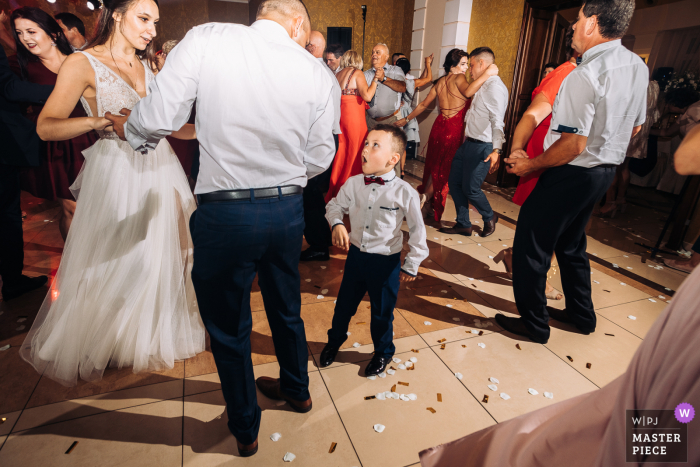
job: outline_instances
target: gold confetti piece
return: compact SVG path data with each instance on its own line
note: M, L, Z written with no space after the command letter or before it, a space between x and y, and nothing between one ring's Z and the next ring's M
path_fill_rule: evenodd
M391 367L389 368L395 371L396 371L396 368L392 367L394 366L389 366Z
M396 384L394 384L391 389L391 392L396 392Z
M441 345L440 349L444 350L446 346L446 344L441 344Z
M467 346L463 344L462 347L464 348L468 347Z
M359 325L363 325L367 323L365 322L358 322L355 324Z
M329 451L329 453L333 453L335 450L337 446L337 444L336 442L332 442Z
M7 418L3 417L4 418L0 418L0 424L2 424L6 422Z
M367 396L363 399L368 400L374 399L377 397L374 395L370 396Z
M484 330L480 330L478 335L481 336L482 336L484 332L482 331Z
M409 383L404 382L400 382L399 380L398 384L401 385L405 386L409 386Z
M610 336L614 336L614 334L606 333L605 334L605 335Z
M519 343L518 344L517 342L516 347L518 350L522 350Z
M445 342L447 340L444 338L437 341L439 343Z
M74 441L72 444L65 453L66 454L70 454L74 448L75 448L78 443L78 441Z
M592 365L590 364L592 363L587 363L586 366L587 369L590 369Z
M574 361L572 357L571 356L567 356L567 360L568 358L570 362L573 362Z
M609 290L605 290L605 289L602 291L606 292L611 293Z
M436 414L436 410L431 407L429 407L425 410L427 410L434 414L435 412Z
M419 350L413 349L410 350L414 353L419 353Z
M415 370L415 364L412 366L407 368L407 371Z
M437 400L438 402L442 402L442 397L441 393L437 393Z
M484 395L484 398L482 400L483 403L488 403L488 399L489 397L488 395Z

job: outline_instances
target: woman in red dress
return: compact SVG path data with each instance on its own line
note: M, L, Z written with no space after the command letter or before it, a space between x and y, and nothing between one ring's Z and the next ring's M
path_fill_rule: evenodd
M12 61L13 67L21 78L36 84L55 85L58 72L65 59L72 53L72 49L61 28L55 20L41 9L30 7L22 7L12 12L11 19L17 51L16 59ZM42 143L42 164L38 167L26 170L22 176L22 188L36 197L49 200L59 200L62 207L59 222L59 230L65 242L75 210L76 202L69 188L73 183L81 170L84 160L82 151L93 145L98 139L97 134L93 131L69 140ZM28 118L36 123L43 106L31 105L26 110ZM88 116L82 105L78 103L68 118Z
M498 73L498 68L492 64L481 77L470 85L466 80L465 74L468 67L469 54L461 49L451 49L444 62L445 75L437 80L425 99L406 117L393 124L402 127L423 112L437 97L441 113L434 122L429 137L422 185L417 188L421 195L421 207L425 216L430 214L430 207L433 207L435 221L439 222L443 213L449 189L447 184L452 161L457 150L464 140L465 115L471 102L471 98L488 78Z
M363 73L363 61L360 55L354 50L349 50L341 57L340 64L342 70L335 75L342 89L340 127L342 132L339 136L338 150L334 159L328 191L325 198L326 203L335 197L342 186L349 177L362 173L362 163L360 155L362 151L367 134L367 128L365 116L366 103L372 100L376 91L378 81L375 77L370 87L368 86Z

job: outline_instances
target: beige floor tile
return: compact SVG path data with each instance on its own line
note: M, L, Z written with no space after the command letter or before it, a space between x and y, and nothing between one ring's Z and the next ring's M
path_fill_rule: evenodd
M372 343L355 348L351 347L342 349L338 353L334 363L327 368L333 368L350 364L365 362L371 360L374 351L374 347ZM393 340L396 349L395 354L409 352L413 349L418 350L427 348L428 344L418 335L415 335ZM320 352L313 354L314 361L318 364ZM364 363L361 367L364 372Z
M659 299L654 302L652 302L647 299L643 299L638 301L616 306L599 309L597 313L638 337L643 339L658 317L669 304ZM633 321L627 317L631 315L637 319Z
M209 374L201 375L185 379L184 395L189 396L202 393L216 391L221 389L220 380L218 373L213 373Z
M6 414L0 415L0 436L8 435L11 431L16 422L20 416L21 411L17 411ZM1 419L5 419L4 421Z
M681 284L688 276L688 274L673 270L660 263L649 261L643 264L639 255L622 255L606 259L612 263L618 264L619 268L647 279L665 287L672 289L672 291L678 290Z
M396 355L403 360L415 356L418 360L413 371L398 370L394 376L372 380L359 376L356 368L350 365L320 370L325 382L364 467L383 467L406 466L418 460L418 453L423 449L450 441L493 424L493 419L480 407L478 403L432 352L422 351L418 355L411 352ZM379 392L389 391L395 383L397 393L417 394L417 401L363 399ZM380 434L373 429L375 424L385 425L386 429ZM437 402L437 392L442 394L443 402ZM409 386L398 385L399 381L409 383ZM437 413L429 412L426 407L432 407Z
M259 435L259 451L254 457L239 458L235 439L228 430L224 399L221 392L217 391L186 397L185 402L184 445L183 465L192 466L233 465L253 465L257 466L284 465L283 458L287 451L297 455L293 465L326 466L350 466L359 464L350 441L319 373L314 371L310 376L310 391L313 402L313 410L305 415L293 411L286 405L277 406L278 402L270 400L258 392L258 402L263 412ZM255 367L256 376L276 376L278 368L275 363ZM274 443L269 436L276 431L282 435L281 439ZM331 455L328 451L333 442L337 443L336 449Z
M447 272L461 279L463 277L470 277L481 278L505 272L503 263L495 264L490 256L496 256L489 250L476 244L465 244L456 246L445 246L430 248L430 258L443 268Z
M549 341L545 346L560 357L563 361L601 388L625 372L634 354L643 340L603 317L597 315L597 324L595 332L589 335L583 335L577 332L573 326L550 320L551 331ZM586 368L587 363L591 363L591 369ZM569 361L568 357L572 358L573 362Z
M0 453L0 465L11 466L94 466L117 465L140 466L176 466L182 463L182 421L183 405L182 399L144 405L91 416L45 426L10 435ZM70 454L65 454L75 440L79 442Z
M631 302L646 298L651 298L647 294L629 285L622 285L623 282L600 272L592 270L591 280L600 282L598 283L592 282L592 298L594 306L596 310L607 307Z
M498 332L476 338L450 344L445 350L434 350L437 354L449 367L452 372L460 372L463 376L462 382L477 399L481 402L485 394L489 396L487 403L480 402L497 421L501 422L514 417L569 398L597 389L595 385L582 376L551 352L542 346L525 340L513 339ZM498 379L497 392L488 388L490 377ZM554 399L550 400L544 397L545 391L554 393ZM498 396L501 392L510 395L510 400L505 400ZM536 390L540 393L534 396L528 393L529 387ZM485 348L477 347L478 342L485 344ZM520 344L521 350L516 348L516 344ZM462 348L462 343L467 344L466 348Z
M13 432L21 431L41 426L106 412L183 397L183 382L179 380L167 382L107 393L37 407L24 410Z

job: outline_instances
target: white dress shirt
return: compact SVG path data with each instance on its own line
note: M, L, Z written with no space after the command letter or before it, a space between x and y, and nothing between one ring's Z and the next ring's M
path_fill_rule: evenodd
M322 58L318 58L322 66L327 72L331 78L332 84L332 93L335 116L335 119L333 129L333 134L336 135L343 134L340 128L341 106L341 100L342 92L338 81L334 72L327 66Z
M504 120L508 102L508 90L499 76L490 76L475 94L465 117L466 123L465 130L466 136L485 142L491 142L494 149L501 149L505 141L504 128Z
M582 61L564 80L558 93L553 106L550 128L544 142L545 151L564 133L573 133L587 137L586 149L569 164L589 168L604 164L620 165L624 160L632 134L633 128L644 123L646 119L646 107L647 89L649 82L649 71L647 66L639 56L629 51L621 44L621 40L613 40L593 47L583 54Z
M421 262L428 257L429 253L426 241L426 231L421 212L418 193L409 184L398 177L393 170L381 176L385 181L385 186L374 183L365 186L364 173L349 178L341 188L337 196L326 205L326 217L331 227L343 223L343 214L349 214L351 226L350 242L362 252L385 255L391 255L401 252L403 245L402 221L406 219L409 231L408 243L410 250L405 258L402 270L412 276L416 276Z
M149 87L149 95L135 106L125 128L126 138L134 149L154 148L158 141L184 125L189 117L193 101L197 101L196 128L200 149L200 168L195 193L200 194L222 190L257 188L291 185L305 186L308 179L325 171L334 159L335 147L332 132L335 119L332 98L332 79L314 57L292 40L280 24L268 20L259 20L249 27L237 24L211 23L194 27L170 53L164 67Z

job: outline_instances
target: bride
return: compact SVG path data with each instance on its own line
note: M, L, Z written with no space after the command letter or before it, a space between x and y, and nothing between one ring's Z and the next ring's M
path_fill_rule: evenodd
M96 129L101 139L84 152L85 164L71 188L77 200L76 214L67 238L61 263L49 292L21 349L21 355L41 373L65 385L76 385L78 376L89 381L100 379L107 366L133 366L134 372L173 368L175 361L186 359L204 350L205 336L191 280L192 244L187 223L196 206L186 176L169 144L163 139L153 151L138 153L115 135L104 113L118 114L121 108L130 109L148 93L148 86L153 79L154 39L159 15L157 0L104 0L95 38L87 50L68 57L61 67L55 88L39 117L37 131L44 141L66 140ZM183 139L195 139L194 125L186 125L172 136ZM79 99L89 117L68 118Z

